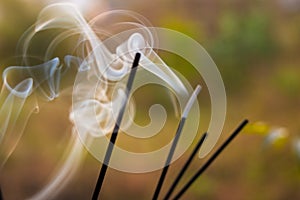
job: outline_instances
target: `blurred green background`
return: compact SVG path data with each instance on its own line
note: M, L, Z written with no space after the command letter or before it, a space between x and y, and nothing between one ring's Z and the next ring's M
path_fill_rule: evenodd
M224 153L190 189L182 199L300 199L300 147L296 145L300 136L300 77L300 0L165 0L139 1L130 0L84 1L75 1L84 8L88 19L104 10L115 9L126 9L135 11L146 17L153 25L177 30L188 35L196 40L205 48L217 65L223 77L227 94L228 105L227 120L220 141L224 140L232 129L245 117L249 118L251 125L230 146ZM70 124L68 117L70 101L62 98L43 106L39 113L31 117L23 137L14 153L0 174L0 181L5 199L23 199L33 194L43 186L51 175L53 167L57 164L70 135ZM11 57L15 56L17 43L23 32L34 23L40 10L51 1L25 0L0 0L0 73L9 65L13 65ZM160 171L144 174L129 174L109 169L101 196L105 199L151 199ZM94 158L88 156L80 172L56 199L89 199L92 193L100 165ZM178 169L186 159L188 153L171 166L165 185L170 185ZM195 160L182 183L205 161ZM168 64L175 67L184 61L165 56ZM275 129L284 134L274 140L267 140ZM195 77L187 70L186 74L196 83ZM210 120L203 114L203 121Z

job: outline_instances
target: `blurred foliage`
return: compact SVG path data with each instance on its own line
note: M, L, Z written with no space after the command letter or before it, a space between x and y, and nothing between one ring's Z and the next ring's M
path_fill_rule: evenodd
M208 50L215 59L216 62L220 68L225 81L230 87L239 85L240 84L246 84L248 76L244 75L249 71L249 68L263 60L265 61L273 55L275 51L274 47L276 46L273 38L271 32L270 22L267 16L263 13L256 10L251 12L242 14L242 16L237 13L228 11L221 15L220 20L218 24L219 30L217 34L213 39Z
M288 67L288 66L284 68L279 68L274 76L274 81L276 86L285 94L290 97L295 97L299 96L300 87L300 83L299 72L298 67Z
M203 30L202 29L201 25L196 23L196 21L192 20L182 17L179 16L174 13L169 13L171 14L165 14L165 16L160 19L158 23L159 23L158 26L162 27L167 28L181 32L187 35L192 38L197 39L205 38L204 37L205 31Z
M12 57L15 56L17 43L18 43L19 39L25 31L27 29L33 24L41 7L41 4L37 1L34 6L28 2L20 0L1 0L0 5L0 62L0 66L3 62Z

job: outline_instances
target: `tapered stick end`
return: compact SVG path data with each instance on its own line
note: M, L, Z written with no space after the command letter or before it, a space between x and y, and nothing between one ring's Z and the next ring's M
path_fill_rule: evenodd
M137 52L135 55L135 56L132 67L133 69L137 67L138 67L141 56L141 53Z

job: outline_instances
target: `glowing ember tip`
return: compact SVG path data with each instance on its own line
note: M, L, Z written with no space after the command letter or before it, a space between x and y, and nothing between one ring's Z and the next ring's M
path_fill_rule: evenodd
M183 112L182 117L183 118L187 118L187 116L193 104L197 98L197 96L199 93L201 89L201 87L202 86L198 85L197 86L193 93L188 101L186 106Z
M182 132L183 127L185 123L186 118L189 112L199 93L201 88L200 85L198 85L191 96L184 110L182 117L178 126L176 134L174 139L169 153L164 167L160 177L155 191L152 199L155 200L157 200L168 170L170 164L172 159L175 152L176 147L178 143L178 141ZM203 141L206 136L206 133L205 136L203 137Z

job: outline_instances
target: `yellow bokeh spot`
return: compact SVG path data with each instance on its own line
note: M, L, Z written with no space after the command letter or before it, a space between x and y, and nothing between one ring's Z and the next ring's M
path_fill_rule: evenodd
M259 121L260 122L255 122L246 126L244 130L246 130L243 132L250 134L267 135L270 131L270 126L267 124L263 122Z

